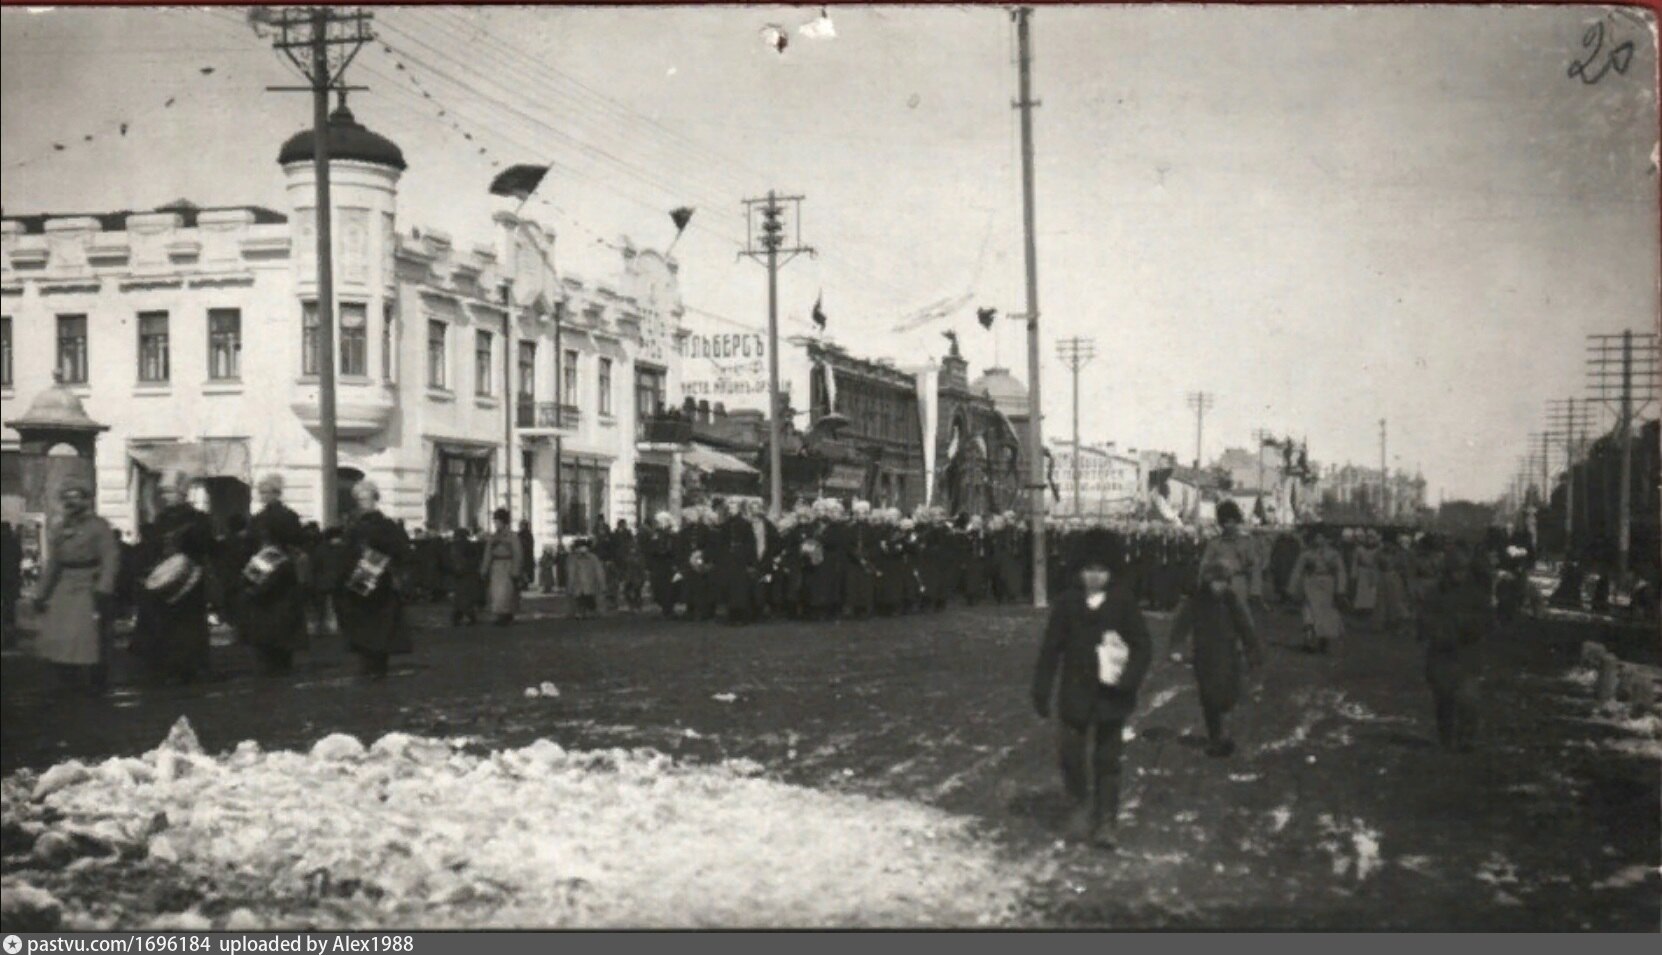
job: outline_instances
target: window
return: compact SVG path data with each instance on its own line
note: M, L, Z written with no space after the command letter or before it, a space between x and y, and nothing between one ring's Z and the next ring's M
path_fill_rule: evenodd
M367 308L363 302L352 303L343 303L340 308L339 370L341 375L367 376Z
M491 332L481 330L476 332L476 369L475 373L476 387L476 394L480 396L489 396L492 392L491 371L492 367L493 337Z
M87 319L86 315L59 315L57 319L57 369L64 384L85 384L88 379L88 342Z
M613 415L612 398L612 373L613 363L611 358L601 357L598 361L597 379L598 383L598 414L606 416Z
M240 310L233 308L221 308L209 310L209 380L233 380L240 378L240 351L241 345Z
M169 353L168 316L166 312L145 312L138 315L139 355L139 380L143 382L167 382L170 378Z
M536 342L520 342L518 349L518 384L517 393L528 398L534 397L535 391L535 370L537 347Z
M570 407L578 407L578 387L579 383L578 370L578 351L568 349L564 351L562 372L563 380L563 387L561 399L564 404Z
M319 366L319 318L315 302L304 302L302 320L302 374L308 376L317 375Z
M381 330L381 373L384 381L391 382L395 381L396 363L396 352L395 329L396 313L393 301L388 300L383 302L383 318Z
M636 412L639 420L658 416L663 413L665 401L665 372L659 369L636 367Z
M448 389L446 362L446 338L447 326L445 322L437 320L428 320L427 350L428 380L429 387L440 389Z
M0 387L11 388L13 384L13 354L12 321L10 316L2 316L0 320Z

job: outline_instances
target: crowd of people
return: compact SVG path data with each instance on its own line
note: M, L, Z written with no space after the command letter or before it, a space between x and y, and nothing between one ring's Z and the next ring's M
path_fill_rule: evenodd
M320 531L282 503L283 481L274 474L259 481L260 510L215 536L207 516L186 501L189 479L173 474L162 482L158 511L131 545L91 511L91 488L68 484L32 603L41 616L37 650L69 682L107 688L114 620L133 615L131 650L154 680L190 682L210 675L209 634L212 617L232 626L268 674L284 674L316 635L337 633L359 658L364 679L384 679L392 656L414 650L403 610L411 602L448 600L453 623L512 622L525 589L562 590L574 596L577 614L650 608L667 618L745 625L766 618L817 621L942 611L950 604L1029 602L1034 584L1031 526L1014 513L980 517L921 507L912 514L825 499L803 504L771 521L754 500L689 507L637 529L622 521L533 556L530 528L499 509L488 535L414 533L380 511L378 490L369 480L354 486L355 510L343 527ZM1328 653L1354 630L1420 638L1439 739L1450 751L1469 751L1476 739L1483 640L1541 600L1528 579L1537 557L1528 533L1497 531L1476 543L1406 529L1319 526L1248 528L1239 506L1224 501L1211 528L1131 520L1047 527L1046 591L1052 606L1033 679L1033 704L1042 717L1056 712L1064 787L1081 803L1073 825L1084 839L1113 844L1124 726L1155 655L1144 612L1172 612L1170 654L1193 667L1209 756L1233 755L1227 719L1242 696L1244 675L1264 659L1256 614L1296 614L1307 653ZM1554 600L1580 599L1583 583L1570 566Z
M1244 693L1245 674L1263 663L1264 654L1254 611L1297 612L1308 652L1325 653L1354 625L1374 631L1376 639L1414 634L1424 648L1424 666L1439 742L1452 753L1475 748L1480 717L1484 643L1526 601L1527 577L1536 555L1526 535L1499 534L1475 543L1404 530L1322 527L1249 533L1239 508L1227 501L1218 508L1219 532L1200 547L1198 560L1184 567L1184 597L1171 623L1170 646L1173 660L1191 664L1210 757L1227 758L1236 751L1226 721ZM1150 569L1142 553L1147 540L1090 527L1073 535L1065 592L1053 603L1034 673L1031 698L1039 717L1057 719L1059 761L1064 787L1076 804L1069 828L1075 838L1109 848L1115 845L1125 721L1136 711L1138 692L1157 655L1140 605L1149 590L1138 578Z

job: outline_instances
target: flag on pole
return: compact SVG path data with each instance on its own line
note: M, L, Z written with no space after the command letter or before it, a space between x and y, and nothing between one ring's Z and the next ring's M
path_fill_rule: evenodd
M990 330L993 326L997 314L997 310L993 308L981 308L977 310L977 318L982 328Z
M812 320L816 327L822 332L825 330L828 319L822 308L823 292L821 291L817 297L812 312Z
M695 210L690 207L679 207L671 211L670 215L676 227L677 233L677 238L685 230L694 214Z
M551 167L544 165L516 164L500 172L493 179L489 190L492 195L509 197L524 201L537 189Z

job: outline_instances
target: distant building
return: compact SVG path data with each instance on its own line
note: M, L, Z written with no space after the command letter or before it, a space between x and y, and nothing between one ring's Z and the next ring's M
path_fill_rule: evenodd
M1138 511L1147 501L1141 457L1130 452L1120 453L1113 443L1095 446L1086 444L1076 449L1070 441L1051 442L1055 479L1058 486L1057 500L1050 506L1050 513L1062 518L1126 516ZM1075 461L1078 465L1079 505L1075 510L1073 490Z

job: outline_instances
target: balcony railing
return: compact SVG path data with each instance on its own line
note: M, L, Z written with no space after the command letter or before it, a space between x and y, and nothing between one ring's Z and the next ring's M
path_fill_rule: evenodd
M577 406L561 405L556 402L538 402L526 396L519 396L516 407L516 426L522 428L551 428L574 429L581 423L581 411Z
M693 422L684 419L659 416L638 419L636 430L636 442L660 444L684 444L690 442L693 434Z

